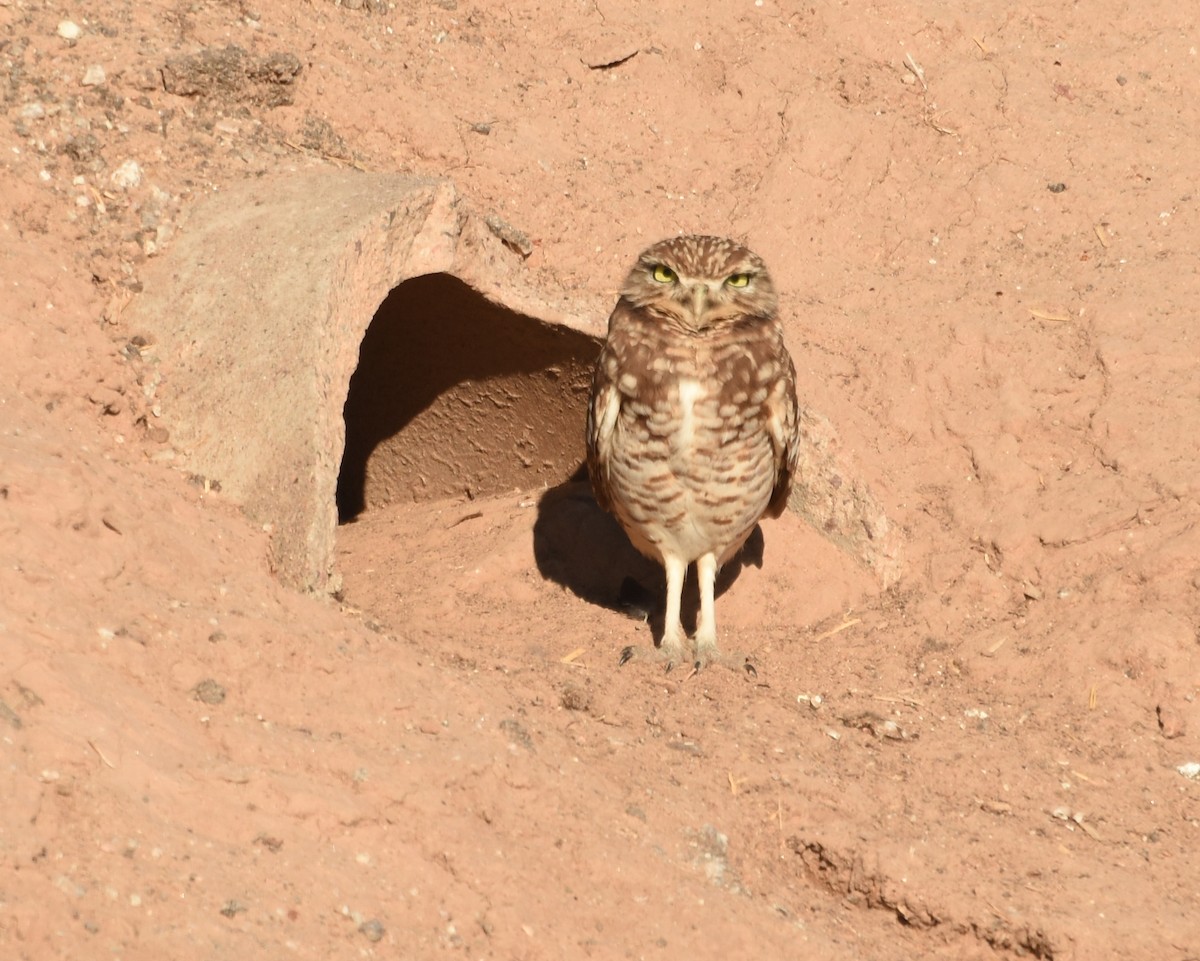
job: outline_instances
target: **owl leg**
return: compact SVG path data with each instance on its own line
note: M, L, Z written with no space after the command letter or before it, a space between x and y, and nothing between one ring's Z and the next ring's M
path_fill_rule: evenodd
M681 597L687 569L687 563L676 556L663 559L666 573L666 607L664 619L664 631L660 647L661 656L667 661L667 671L682 660L683 648L686 637L681 621Z
M666 661L666 672L683 660L683 648L686 637L680 618L682 592L688 564L677 557L668 557L663 559L667 582L664 632L659 649L647 651L634 646L623 648L619 663L623 665L631 660L650 658Z
M715 613L715 582L717 571L717 562L715 554L710 552L697 559L696 564L699 591L700 607L695 640L695 671L699 671L703 666L719 657Z
M748 657L743 654L721 654L718 649L715 610L715 582L719 567L715 553L708 553L697 559L696 563L700 601L700 608L695 641L695 658L692 675L697 673L710 663L719 663L734 670L740 669L753 676L758 674Z

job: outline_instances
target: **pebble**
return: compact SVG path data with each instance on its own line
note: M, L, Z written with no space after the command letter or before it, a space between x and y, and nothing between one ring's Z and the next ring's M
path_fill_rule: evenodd
M359 930L370 942L379 942L383 937L385 933L385 929L382 923L377 919L370 919L359 925Z
M62 38L68 41L76 41L82 36L83 32L82 28L77 24L69 20L63 20L58 24L56 33Z
M89 65L86 70L82 80L82 86L99 86L105 84L107 78L104 68L99 65Z
M196 699L207 705L214 706L222 704L226 698L226 690L220 683L212 679L204 679L195 686L191 692Z
M112 184L119 189L130 189L135 188L141 184L143 175L139 164L134 160L130 159L125 161L112 172L110 179Z
M20 112L20 116L24 119L36 120L37 119L42 119L46 116L46 112L42 103L35 101L23 106Z
M1177 769L1180 774L1187 778L1192 779L1200 778L1200 762L1188 762L1179 765Z
M1173 739L1183 736L1186 732L1186 723L1181 713L1169 704L1159 704L1156 711L1159 727L1164 738Z

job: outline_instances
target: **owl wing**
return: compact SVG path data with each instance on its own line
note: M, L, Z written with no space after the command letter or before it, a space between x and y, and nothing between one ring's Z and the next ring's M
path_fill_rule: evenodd
M798 462L799 446L798 406L795 389L795 371L793 361L781 344L781 353L785 362L783 371L771 387L766 404L767 426L774 452L775 481L766 514L771 517L779 517L786 508Z
M597 360L593 373L593 380L587 416L586 441L588 471L596 501L601 508L607 511L611 511L612 499L609 483L609 468L614 438L622 402L622 397L615 380L615 365L610 346L606 345Z

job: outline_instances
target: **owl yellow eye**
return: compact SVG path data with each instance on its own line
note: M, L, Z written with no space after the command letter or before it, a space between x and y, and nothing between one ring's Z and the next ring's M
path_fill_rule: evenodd
M652 275L655 280L660 283L671 283L677 280L677 275L672 269L662 264L656 264Z
M747 287L751 276L747 273L736 273L729 276L725 282L727 286L737 288Z

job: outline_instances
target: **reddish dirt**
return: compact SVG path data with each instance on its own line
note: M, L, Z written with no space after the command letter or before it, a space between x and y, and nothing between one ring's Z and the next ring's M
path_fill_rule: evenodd
M1200 349L1193 319L1200 294L1200 77L1194 16L1186 3L909 3L825 6L593 3L167 2L92 0L69 10L80 38L57 35L66 8L33 0L0 0L4 148L0 162L0 750L0 953L5 957L473 957L1200 958L1200 783L1179 769L1200 759ZM137 336L122 319L148 258L167 256L195 198L241 179L325 165L452 176L465 194L530 235L529 275L584 298L612 294L636 251L658 237L693 229L744 237L774 268L805 402L835 423L849 457L904 535L903 578L888 589L793 516L764 526L762 567L746 565L717 606L724 639L757 653L757 680L717 669L690 679L615 660L650 628L579 595L580 563L538 523L584 501L571 489L370 510L340 532L343 600L296 595L267 570L267 535L179 467ZM547 577L545 549L570 554Z

